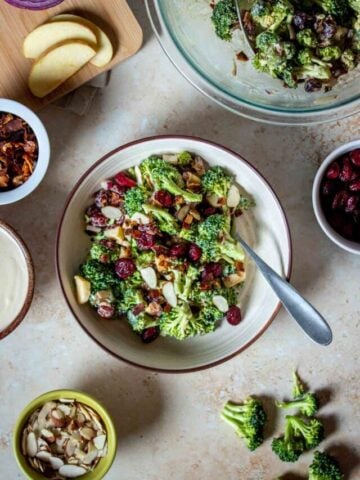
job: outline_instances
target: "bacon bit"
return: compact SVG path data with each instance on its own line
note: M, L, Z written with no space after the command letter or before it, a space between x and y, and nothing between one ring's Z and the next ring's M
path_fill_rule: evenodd
M162 307L156 301L152 302L146 307L145 312L152 316L157 316L157 317L161 315L163 311Z
M242 51L241 51L236 54L236 56L237 60L245 62L249 60L248 56Z
M160 273L168 271L171 264L172 263L171 258L168 257L162 254L159 254L161 255L155 257L155 262L157 269Z
M163 310L165 313L169 313L171 311L172 307L167 303L163 308Z
M191 225L193 221L194 217L190 214L187 214L183 222L183 223L187 225Z
M175 202L174 200L175 205L179 205L180 206L184 204L185 202L184 198L180 195L176 195L178 196L175 196Z
M134 315L138 315L145 310L145 305L142 303L137 305L133 308L132 312Z

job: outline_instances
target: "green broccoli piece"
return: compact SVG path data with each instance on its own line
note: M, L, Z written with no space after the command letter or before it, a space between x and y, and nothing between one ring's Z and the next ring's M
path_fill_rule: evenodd
M256 0L253 4L250 11L253 20L255 24L263 29L267 29L274 23L274 19L272 13L273 8L270 2L261 0Z
M223 40L230 41L232 38L232 30L239 23L236 7L234 0L219 0L214 7L211 19L215 28L216 35Z
M294 400L288 402L284 402L276 401L276 407L284 409L299 409L301 413L309 417L313 416L317 412L318 408L318 402L314 394L310 393L307 393L302 396Z
M289 24L291 23L294 12L294 8L292 4L287 0L276 0L273 9L272 15L274 20L272 24L269 28L269 30L275 32L281 25L285 21Z
M189 152L185 151L184 151L179 154L178 153L177 161L178 165L182 167L184 167L189 166L192 161L192 156Z
M201 202L202 198L202 195L187 191L183 189L184 183L180 172L173 166L161 159L150 157L141 164L140 167L144 173L144 177L154 185L157 190L166 190L173 194L182 196L186 202Z
M221 198L227 197L228 192L232 181L231 177L227 174L223 168L219 166L215 166L207 170L201 179L203 192L209 195L216 195Z
M316 451L314 454L314 458L312 463L309 468L309 480L344 480L344 476L341 471L338 463L333 457L328 454L324 452Z
M303 384L298 375L296 371L297 370L294 370L292 375L293 379L293 383L292 394L295 400L296 399L301 398L306 392L304 384Z
M96 260L102 263L110 263L115 262L119 258L120 252L117 246L113 249L108 248L102 244L97 242L93 242L89 252L90 259Z
M210 330L194 316L188 303L186 302L179 302L177 306L172 308L169 312L164 312L160 317L160 331L162 336L170 336L179 340L183 340L188 337L195 336L193 335L206 333Z
M320 65L327 66L327 64L326 63L315 56L313 51L309 48L305 48L305 49L300 50L297 55L297 59L300 64L305 65L310 65L314 63Z
M126 212L130 217L136 213L143 211L143 206L147 199L146 191L144 187L134 187L127 190L125 194L124 201L124 207Z
M224 288L222 287L218 288L214 288L210 290L202 290L199 282L195 282L192 287L189 298L192 303L200 307L205 306L213 305L213 298L216 294L225 297L229 305L237 305L237 288Z
M179 233L178 234L179 237L190 242L195 242L198 234L198 224L194 222L189 226L191 227L187 228L182 227Z
M281 42L281 38L275 33L267 30L262 32L256 37L256 48L263 52L265 52L269 50L269 48L272 48Z
M82 276L88 280L91 284L91 288L92 292L95 292L105 290L112 290L110 289L120 281L116 276L114 270L111 265L101 263L98 261L93 259L89 259L84 263L80 267L80 272Z
M236 404L228 401L221 412L221 418L222 418L233 427L238 435L245 440L247 447L252 451L259 447L263 442L263 430L266 420L266 414L260 401L257 400L250 397L243 402L243 404Z
M214 306L209 304L210 305L205 305L199 312L198 316L198 320L203 324L207 326L207 328L212 329L206 331L213 331L215 328L216 323L224 318L224 313L223 313Z
M125 314L130 311L136 306L144 303L144 298L141 290L137 288L130 288L124 289L123 287L122 292L122 297L117 303L117 308L120 313Z
M134 274L129 277L125 280L119 280L115 283L114 288L114 292L115 296L119 299L122 299L125 293L125 292L140 288L144 285L144 281L139 271L135 271Z
M352 45L352 49L356 51L354 52L360 52L360 15L358 15L358 16L353 22L353 32L354 32L353 36Z
M291 64L287 61L285 57L281 57L276 53L267 51L266 53L259 51L253 56L252 63L255 69L268 74L273 77L285 81L283 82L291 88L296 88L297 86L293 73L293 68Z
M312 0L313 2L321 7L323 11L334 16L342 22L346 22L346 21L350 14L349 9L349 5L348 0Z
M286 418L288 422L292 423L292 425L295 435L304 439L304 443L307 449L311 449L317 447L324 437L324 429L322 423L318 419L312 418L307 422L301 418L297 416L287 416Z
M272 450L282 461L287 462L296 462L302 453L306 450L303 438L295 436L295 433L291 422L287 421L286 423L284 435L273 439L272 444Z
M360 0L349 0L349 6L356 12L360 14Z
M304 47L314 48L317 46L318 42L315 34L310 28L306 28L304 29L299 31L296 35L296 39L299 44Z
M192 265L190 265L185 273L178 270L173 270L175 280L174 285L177 296L183 300L188 301L192 290L192 286L194 282L198 279L199 275L199 270Z
M165 209L153 206L154 205L145 204L143 207L144 212L147 214L151 214L153 218L155 218L157 222L159 229L164 232L168 233L172 235L176 234L180 229L180 227L175 217L166 210Z
M238 204L236 208L243 211L249 210L249 209L254 207L256 205L254 200L244 195L240 194L240 199Z
M134 331L140 333L146 329L151 327L158 326L159 324L159 319L156 317L151 316L144 312L142 312L137 315L135 315L132 311L128 311L130 312L127 312L127 318L130 325Z
M332 77L331 71L329 66L325 65L319 65L313 64L311 65L305 65L298 67L294 69L294 73L297 79L301 79L304 80L309 78L313 78L321 80L328 80Z
M337 46L326 46L328 47L323 47L318 49L319 54L322 59L327 62L340 59L340 58L342 54L342 50Z
M356 66L356 58L354 52L350 49L346 49L342 54L340 59L342 64L346 69L348 71L353 70Z
M138 253L137 253L134 259L136 266L139 270L143 268L145 268L154 264L155 260L155 256L154 252L150 251L142 251Z

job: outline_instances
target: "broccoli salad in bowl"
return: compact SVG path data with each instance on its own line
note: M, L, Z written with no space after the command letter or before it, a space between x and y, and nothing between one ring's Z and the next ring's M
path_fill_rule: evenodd
M111 179L102 182L100 191L96 192L94 202L85 212L86 231L91 237L92 243L86 260L79 268L75 281L78 302L82 304L89 303L102 318L127 321L134 332L139 335L145 344L156 339L159 335L173 337L180 340L199 334L205 334L214 330L223 317L233 326L241 322L241 311L237 304L237 292L245 280L244 251L232 234L233 220L253 205L252 199L242 194L229 173L219 166L209 168L201 157L187 152L176 154L153 155L143 161L140 165L118 173Z

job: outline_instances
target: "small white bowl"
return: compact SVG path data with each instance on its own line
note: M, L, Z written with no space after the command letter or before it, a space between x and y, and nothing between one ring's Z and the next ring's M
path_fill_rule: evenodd
M337 148L328 155L320 166L314 179L312 193L312 200L314 212L317 220L324 233L336 244L343 249L354 254L360 254L360 245L359 243L348 240L342 236L332 228L325 216L321 205L320 196L320 186L326 170L332 162L344 154L360 147L360 139L345 144Z
M37 188L45 175L48 167L50 155L50 148L49 139L45 127L37 115L24 105L15 101L2 98L0 98L0 112L10 113L19 117L26 121L34 132L38 145L38 154L37 163L35 168L29 179L20 186L11 190L0 192L0 205L4 205L16 202L24 198Z

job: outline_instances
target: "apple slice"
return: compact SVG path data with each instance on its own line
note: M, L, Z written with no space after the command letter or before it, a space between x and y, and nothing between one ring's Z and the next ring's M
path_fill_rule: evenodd
M42 98L51 92L73 75L91 60L95 56L96 52L94 48L82 41L73 41L64 43L49 51L35 61L31 70L28 83L31 91L36 97Z
M89 20L80 16L72 14L61 14L57 15L50 19L50 23L54 22L58 22L69 21L82 25L91 29L96 37L98 49L96 56L89 62L98 67L103 67L111 61L113 57L113 48L111 42L109 38L102 29L101 29L95 24Z
M89 299L91 291L91 286L90 282L81 276L79 275L75 275L74 278L76 290L77 298L79 304L86 304Z
M97 51L97 39L95 33L87 26L69 21L61 21L54 23L48 23L41 25L28 34L23 43L23 53L25 57L35 59L39 57L48 50L55 47L59 44L68 41L82 40L89 44Z

